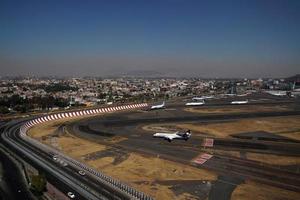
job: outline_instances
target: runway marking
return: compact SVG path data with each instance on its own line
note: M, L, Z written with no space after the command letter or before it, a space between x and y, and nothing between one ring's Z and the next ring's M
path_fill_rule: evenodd
M202 165L203 164L207 161L213 157L213 155L205 153L201 153L201 154L197 156L197 157L192 160L193 163L194 161L194 163Z
M212 156L213 158L213 155L205 153L201 154L200 153L200 157L207 160L211 158Z
M207 160L206 159L198 158L196 159L192 162L199 164L204 164Z
M209 138L205 138L202 144L202 146L207 147L213 147L214 141L214 139Z

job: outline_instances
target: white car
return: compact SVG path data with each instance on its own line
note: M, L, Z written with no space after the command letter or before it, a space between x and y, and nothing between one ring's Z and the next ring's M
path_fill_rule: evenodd
M54 155L53 158L54 161L57 161L58 160L58 156L56 155Z
M86 174L83 170L78 171L79 174L83 176Z
M73 192L68 192L67 195L72 199L76 198L75 197L75 194L71 193Z

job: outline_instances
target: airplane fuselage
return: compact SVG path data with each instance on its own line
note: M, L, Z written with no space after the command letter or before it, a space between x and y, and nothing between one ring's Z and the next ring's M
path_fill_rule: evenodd
M189 102L184 105L188 106L197 106L204 105L204 102Z
M190 131L185 132L187 133L178 133L180 132L174 133L157 133L153 134L153 137L160 138L164 138L164 139L169 141L170 142L174 139L186 140L187 141L191 136L191 135Z
M149 108L152 110L157 109L161 109L165 108L165 102L161 103L163 104L158 105L154 105Z
M232 101L231 104L247 104L248 103L248 99L247 101Z

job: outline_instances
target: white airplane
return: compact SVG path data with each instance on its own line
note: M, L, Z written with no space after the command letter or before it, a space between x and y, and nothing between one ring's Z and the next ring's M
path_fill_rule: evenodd
M206 104L203 102L205 101L201 102L189 102L184 105L188 106L198 106Z
M237 94L223 94L226 96L237 96Z
M244 100L246 101L232 101L231 104L247 104L248 102L248 100Z
M196 101L200 100L211 99L215 97L213 96L203 96L199 97L193 97L192 100Z
M300 89L297 85L297 89L296 87L296 83L295 81L292 87L292 91L299 92L300 90Z
M272 90L268 91L266 91L266 93L276 96L286 96L287 92L287 91Z
M242 94L236 95L240 97L246 96L252 94L250 93L245 93L243 94Z
M150 110L151 109L161 109L165 108L165 100L163 103L159 105L155 105L151 106Z
M170 142L174 139L179 139L188 141L187 140L191 137L191 133L190 130L185 131L187 132L181 133L183 132L167 133L155 133L153 136L153 137L164 138L164 139L169 141Z

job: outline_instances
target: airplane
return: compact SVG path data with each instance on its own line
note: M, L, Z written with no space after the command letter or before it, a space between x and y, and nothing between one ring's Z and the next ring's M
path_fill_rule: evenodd
M193 97L192 100L196 101L200 100L211 99L215 97L213 96L203 96L199 97Z
M204 105L205 104L203 100L202 102L189 102L184 105L188 106L197 106Z
M248 102L248 100L244 100L246 101L232 101L231 104L247 104Z
M153 136L153 137L164 138L164 139L169 141L170 142L174 139L179 139L187 141L191 136L191 134L190 130L185 131L187 132L181 133L183 132L167 133L155 133Z
M286 96L287 95L287 91L273 90L268 90L270 91L265 91L266 93L276 96Z
M165 108L165 100L163 103L159 105L155 105L151 106L150 110L151 108L151 110L156 109L161 109Z
M223 94L226 96L231 96L229 97L233 96L237 96L237 94L233 94L229 93L230 94Z

